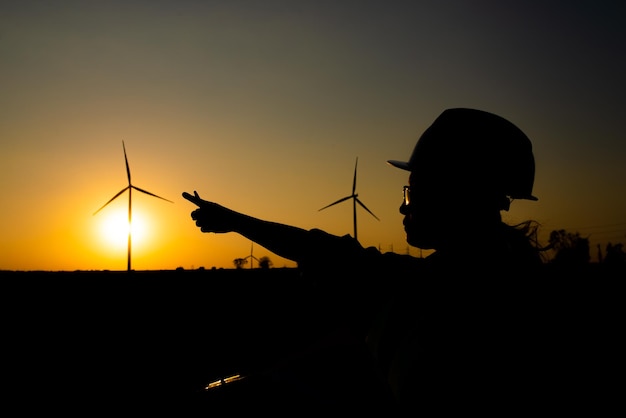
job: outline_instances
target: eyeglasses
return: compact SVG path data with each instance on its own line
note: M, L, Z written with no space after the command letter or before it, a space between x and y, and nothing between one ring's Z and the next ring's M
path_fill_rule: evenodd
M405 206L409 206L410 202L410 186L405 186L407 185L403 186L403 201Z

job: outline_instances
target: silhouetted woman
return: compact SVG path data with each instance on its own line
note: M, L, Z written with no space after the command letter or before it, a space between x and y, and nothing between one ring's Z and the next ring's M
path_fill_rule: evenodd
M332 311L334 324L364 348L325 362L328 368L318 367L332 383L330 389L310 390L309 403L370 410L379 406L419 411L462 409L476 411L501 410L503 405L529 405L529 400L543 398L536 386L527 384L537 370L535 314L531 307L533 294L528 283L534 281L542 262L536 239L536 228L533 222L512 226L502 222L501 214L516 199L538 200L532 195L535 167L531 142L519 128L500 116L476 109L452 108L444 111L420 137L408 162L387 161L393 166L410 172L400 208L408 244L418 248L435 250L429 257L421 258L364 248L350 236L336 236L317 229L308 230L252 217L184 193L199 206L190 215L202 232L224 233L236 232L282 257L292 260L324 290L326 308ZM294 387L296 380L316 382L316 376L294 378ZM360 366L372 373L358 371Z

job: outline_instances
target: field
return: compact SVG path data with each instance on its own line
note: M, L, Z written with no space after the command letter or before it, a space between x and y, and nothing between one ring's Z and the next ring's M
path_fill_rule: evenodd
M14 402L21 414L45 410L51 412L135 411L139 412L202 405L205 412L218 408L228 398L227 385L212 392L204 390L208 383L240 374L250 381L279 366L283 360L306 353L337 326L327 296L301 277L297 269L243 270L226 269L199 271L68 272L1 272L1 284L4 400ZM622 279L611 277L570 277L555 307L568 322L563 324L578 345L574 353L592 357L598 366L610 369L602 378L621 369L610 355L618 350L612 345L623 330L621 302ZM344 373L356 373L347 360L341 365ZM351 342L341 341L335 345L352 350ZM301 366L316 367L321 365L304 361ZM576 367L589 362L578 357ZM254 388L270 388L272 381ZM293 399L293 393L285 392L285 400ZM354 351L343 358L353 358ZM246 407L235 403L229 407Z
M76 408L88 399L90 405L111 405L146 402L157 404L177 401L197 392L214 380L236 374L251 374L268 367L314 338L314 313L323 307L315 306L314 295L298 277L296 269L248 270L225 270L210 271L88 272L6 272L2 273L3 343L5 393L28 399L21 407L43 403L61 408Z

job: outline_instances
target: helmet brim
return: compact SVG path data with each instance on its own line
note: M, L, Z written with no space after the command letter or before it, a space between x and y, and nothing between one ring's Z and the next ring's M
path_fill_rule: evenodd
M399 168L407 171L411 171L410 167L408 162L404 162L396 160L388 160L387 163L397 168Z

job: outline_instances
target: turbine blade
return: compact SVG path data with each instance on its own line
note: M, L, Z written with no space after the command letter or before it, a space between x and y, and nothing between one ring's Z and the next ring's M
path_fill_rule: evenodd
M372 212L357 198L355 198L357 203L368 212L378 220L381 220Z
M347 196L336 201L318 210L319 211L320 211L334 205L342 202L349 199L354 197L354 195L350 195L352 196Z
M358 156L356 159L354 173L352 191L353 196L355 193L356 188L357 172Z
M119 192L114 196L106 203L95 212L92 214L94 215L96 214L106 206L118 197L124 192L130 188L130 186L127 186Z
M128 186L132 188L141 192L166 201L173 203L172 201L165 198L159 196L155 194L140 188L133 185Z
M129 187L131 184L131 176L128 162L125 148L124 141L122 141L123 143L124 154L126 167L128 181Z

